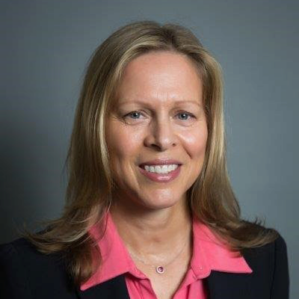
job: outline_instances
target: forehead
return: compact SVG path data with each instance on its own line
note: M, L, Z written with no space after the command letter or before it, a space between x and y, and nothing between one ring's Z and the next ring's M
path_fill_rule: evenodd
M181 101L188 100L201 101L202 95L202 84L200 75L194 63L185 55L172 52L151 52L140 56L132 60L125 68L117 90L116 97L118 101L118 104L126 103L137 99L140 101L145 100L156 99L172 101L174 100Z

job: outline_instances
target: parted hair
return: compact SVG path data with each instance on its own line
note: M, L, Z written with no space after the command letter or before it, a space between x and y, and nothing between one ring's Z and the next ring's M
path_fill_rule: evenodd
M205 158L202 170L195 182L187 192L187 198L191 213L201 221L212 229L215 234L230 246L231 250L241 252L249 248L258 247L274 241L279 235L276 230L264 227L261 220L256 218L253 222L242 219L239 205L232 189L227 170L226 159L226 148L224 123L222 75L219 64L189 29L176 24L162 24L152 21L142 21L128 24L111 34L94 52L88 64L77 107L66 163L68 174L68 181L65 206L61 217L46 223L46 229L38 233L25 232L25 236L42 252L46 254L61 252L65 255L69 270L75 283L79 285L89 279L101 262L101 253L87 231L94 225L98 225L104 234L104 215L113 202L112 193L114 187L109 164L109 156L105 140L105 126L107 116L115 100L115 93L126 65L136 57L154 51L168 51L187 56L197 69L203 84L203 98L208 128L208 137ZM98 262L94 263L95 255Z

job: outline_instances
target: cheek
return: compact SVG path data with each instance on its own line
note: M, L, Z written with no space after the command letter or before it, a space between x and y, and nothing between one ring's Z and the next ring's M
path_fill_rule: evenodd
M110 159L113 165L118 164L125 164L130 162L137 157L140 151L140 147L142 144L142 138L141 133L135 132L126 127L121 127L123 126L119 124L114 126L110 126L107 132L107 144L108 152L110 156Z
M131 185L136 185L135 178L136 167L140 151L140 146L142 138L141 134L137 134L133 132L128 128L124 128L120 123L116 126L110 127L107 136L107 146L109 157L110 168L112 173L112 176L117 185L121 186L121 188L127 188L128 184Z
M205 150L206 150L207 138L207 130L205 129L203 130L199 130L196 132L188 132L190 133L185 132L185 134L181 137L185 146L185 149L190 157L193 158L204 158Z

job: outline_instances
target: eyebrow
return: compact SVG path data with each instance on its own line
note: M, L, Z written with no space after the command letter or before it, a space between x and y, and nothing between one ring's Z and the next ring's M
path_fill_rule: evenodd
M204 106L200 103L196 101L190 100L179 100L177 101L173 101L174 104L184 104L188 103L189 104L193 104L199 106L201 108ZM123 104L120 99L119 102L118 106L121 106L127 104L140 104L144 105L145 104L149 105L152 103L145 103L142 101L130 101L129 98L127 102L123 102ZM123 100L127 100L127 99L121 99Z

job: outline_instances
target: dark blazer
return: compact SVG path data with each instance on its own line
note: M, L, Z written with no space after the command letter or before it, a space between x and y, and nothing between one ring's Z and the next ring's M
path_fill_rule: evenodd
M54 255L45 255L38 252L24 239L19 239L9 244L0 246L0 299L129 299L125 281L123 274L104 283L95 286L85 291L81 291L73 285L72 281L67 273L63 257L59 254ZM252 249L244 251L244 257L253 271L253 274L237 274L214 271L205 280L209 295L209 299L289 299L289 280L287 250L285 240L280 236L275 242L256 249Z

